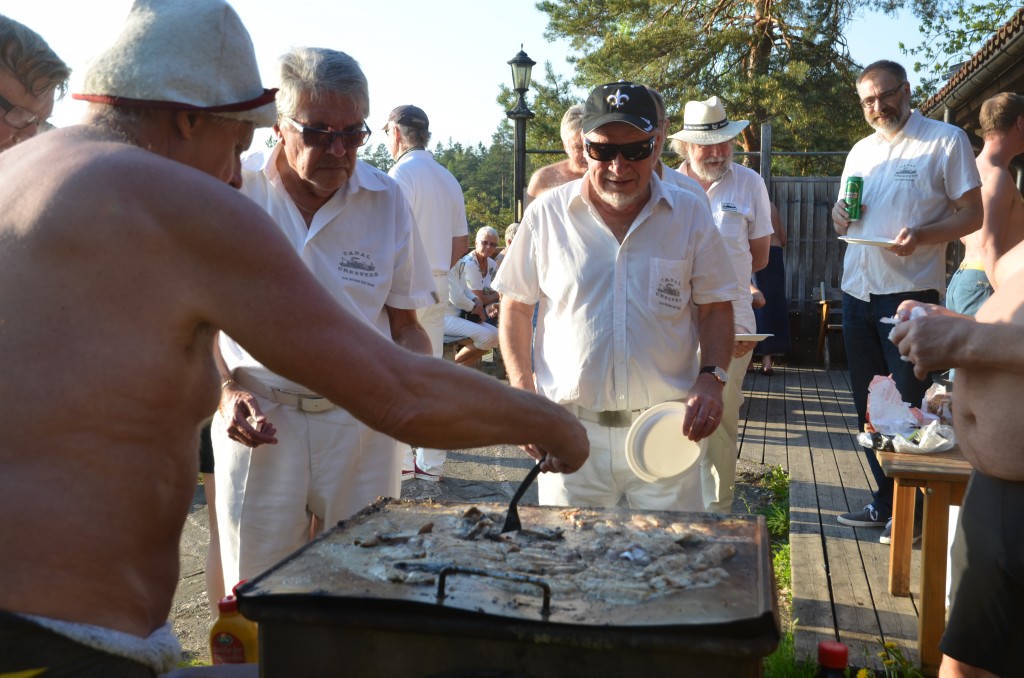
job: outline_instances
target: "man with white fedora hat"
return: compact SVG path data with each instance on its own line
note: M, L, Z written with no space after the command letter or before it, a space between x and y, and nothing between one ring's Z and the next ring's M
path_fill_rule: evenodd
M651 408L671 400L688 404L679 433L696 442L713 433L722 415L722 377L732 351L732 304L737 293L723 244L703 198L659 180L654 170L661 132L657 103L645 85L618 81L596 87L586 101L581 124L588 169L582 178L546 191L528 206L493 286L502 296L500 334L503 356L511 385L538 392L565 406L583 422L591 441L592 458L573 478L542 474L538 483L541 504L615 507L624 496L634 509L703 511L697 466L649 483L629 466L625 444L632 423ZM532 325L533 307L540 303L535 339ZM698 343L703 350L704 362L696 362Z
M683 130L671 135L673 148L686 158L677 171L697 181L707 194L715 223L724 241L735 276L737 299L733 305L735 332L739 334L757 331L750 288L751 274L767 265L772 231L770 205L765 183L755 171L733 162L734 139L750 124L747 120L730 121L721 100L715 95L704 101L690 101L685 105ZM709 511L729 513L733 504L739 409L743 401L742 380L755 342L736 342L728 369L728 381L724 390L724 411L722 425L703 443L702 470L702 487L705 504Z
M588 445L583 428L562 408L473 372L400 349L340 307L308 271L266 213L235 189L241 182L240 153L250 146L255 128L275 123L274 93L262 87L251 41L236 13L222 0L136 0L122 33L89 71L76 96L90 102L83 125L53 131L4 152L0 172L0 270L17 282L0 288L0 422L6 438L0 452L0 674L149 677L176 667L180 650L166 621L179 576L179 540L196 486L199 424L216 405L218 381L211 350L217 329L229 332L266 364L335 401L367 423L413 444L462 447L531 443L549 452L544 470L573 471L585 461ZM272 433L258 415L249 435ZM489 416L496 407L505 413L498 421Z

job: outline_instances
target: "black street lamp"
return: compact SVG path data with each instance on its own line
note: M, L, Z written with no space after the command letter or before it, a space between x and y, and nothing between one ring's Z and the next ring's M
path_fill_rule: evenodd
M526 121L536 116L528 107L525 98L525 93L529 90L532 67L536 64L522 49L522 44L521 49L508 63L512 68L513 89L518 93L518 100L514 108L506 113L508 118L513 119L515 125L514 148L514 179L513 184L515 200L515 222L520 221L523 214L526 183L525 179L526 161Z

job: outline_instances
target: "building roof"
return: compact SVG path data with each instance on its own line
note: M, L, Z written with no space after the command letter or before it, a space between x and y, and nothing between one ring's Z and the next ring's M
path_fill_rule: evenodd
M933 119L945 120L965 129L974 142L981 144L975 133L978 123L978 111L985 100L1002 91L1024 91L1024 7L1022 7L961 67L939 91L920 106L921 113Z

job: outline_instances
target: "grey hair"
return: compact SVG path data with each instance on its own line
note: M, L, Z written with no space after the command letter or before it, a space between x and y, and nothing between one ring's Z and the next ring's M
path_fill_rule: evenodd
M504 236L506 241L506 244L514 238L516 234L519 227L519 222L512 222L505 230Z
M860 84L863 80L873 73L881 71L887 72L895 77L902 83L908 80L906 71L904 67L898 63L890 60L879 60L866 66L856 80L856 84Z
M495 228L488 226L482 226L477 232L475 238L476 243L482 242L484 237L488 235L493 236L496 240L499 238L499 234Z
M680 139L669 139L669 143L670 149L680 157L680 158L685 160L688 156L687 146L686 142Z
M302 94L307 93L314 102L326 94L335 94L349 97L359 113L365 119L370 113L368 86L367 80L357 61L345 53L325 48L294 47L280 58L280 73L279 90L276 100L279 116L294 117L297 112L298 102Z
M569 107L564 114L561 121L560 131L560 135L563 141L580 133L582 126L583 104L576 104Z
M430 131L396 123L393 123L393 126L398 128L401 134L402 138L406 143L406 147L426 147L431 137Z

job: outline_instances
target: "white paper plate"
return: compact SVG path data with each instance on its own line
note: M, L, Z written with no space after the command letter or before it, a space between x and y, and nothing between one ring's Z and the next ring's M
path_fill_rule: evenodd
M862 245L881 247L890 247L896 244L896 241L892 239L878 238L860 238L845 236L839 236L839 239L848 243Z
M735 335L735 341L754 342L759 342L775 335L768 333L756 334L744 334L740 333Z
M679 475L693 466L700 458L700 444L687 439L682 433L682 422L687 406L678 402L667 402L652 407L643 413L632 425L627 433L625 444L627 462L633 472L644 481L651 482Z

